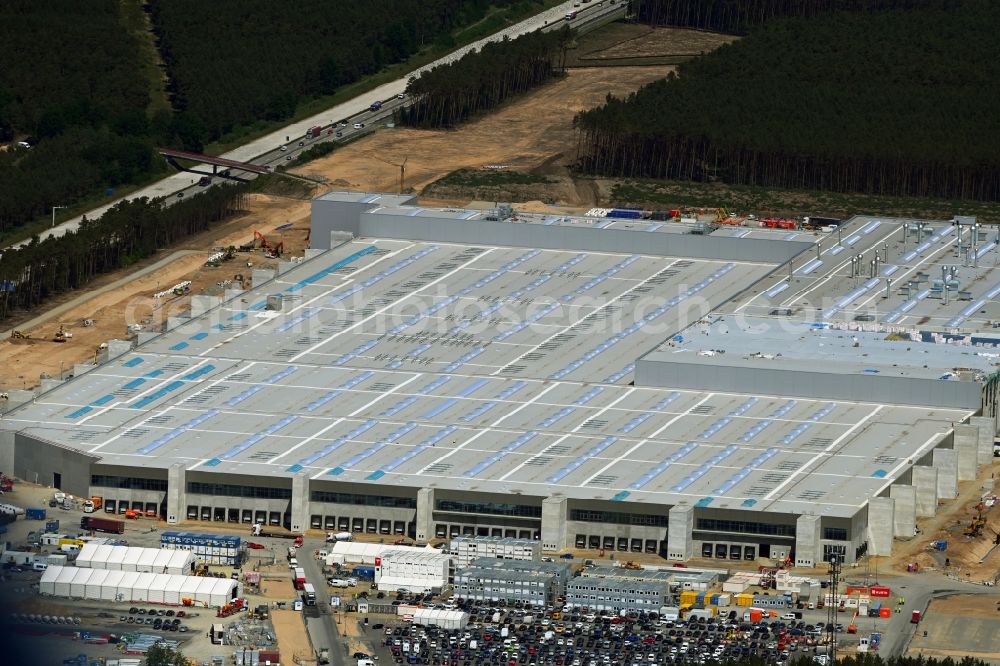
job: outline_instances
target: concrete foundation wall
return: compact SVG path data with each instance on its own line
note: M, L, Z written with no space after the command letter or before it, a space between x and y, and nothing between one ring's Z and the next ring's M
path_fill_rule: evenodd
M868 532L869 554L879 556L886 556L891 555L895 521L894 512L894 499L885 497L875 497L868 500Z
M812 567L823 558L820 548L821 528L821 521L820 516L804 515L798 517L796 524L795 566Z
M918 465L912 468L912 483L916 491L915 504L916 518L929 517L935 516L938 497L938 471L935 467Z
M668 537L668 548L667 559L677 561L685 561L693 557L693 543L694 509L690 506L674 506L669 510Z
M46 486L57 487L68 493L80 496L86 496L90 489L91 471L93 463L99 459L95 456L91 456L46 440L23 433L15 433L14 437L15 449L13 467L14 475L26 481Z
M911 378L874 375L835 374L774 368L759 368L700 363L688 363L658 358L658 351L636 360L635 385L704 391L757 394L825 399L962 408L977 408L981 401L979 384L971 382L945 382L935 379Z
M418 490L417 495L416 528L416 535L415 537L418 542L425 542L434 537L434 526L433 513L435 497L434 496L435 492L433 488L423 488Z
M995 438L995 423L992 417L980 417L971 417L970 423L979 429L979 442L977 460L979 465L991 464L993 457L993 449Z
M570 546L567 533L568 501L566 497L549 497L542 501L542 516L541 539L543 551L558 551Z
M957 424L954 429L954 449L957 454L958 464L957 468L959 481L976 479L978 464L980 429L976 426L965 424Z
M937 470L937 494L939 499L953 499L957 497L958 471L958 456L956 451L951 449L934 449L933 454L933 465Z
M894 512L893 533L895 537L904 538L913 537L916 533L916 498L917 492L915 487L911 485L893 485L890 489L890 496L894 501Z

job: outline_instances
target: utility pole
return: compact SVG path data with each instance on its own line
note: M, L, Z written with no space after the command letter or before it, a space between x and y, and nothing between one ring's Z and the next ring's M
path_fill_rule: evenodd
M56 212L57 209L64 209L68 207L66 206L53 206L51 212L52 216L52 220L51 227L49 228L54 228L55 224L55 220Z
M840 580L841 566L839 555L832 555L830 560L829 577L829 586L831 597L831 603L827 606L828 616L826 630L828 648L829 666L834 666L837 656L837 641L838 633L836 628L838 608L839 603L838 598L838 588Z

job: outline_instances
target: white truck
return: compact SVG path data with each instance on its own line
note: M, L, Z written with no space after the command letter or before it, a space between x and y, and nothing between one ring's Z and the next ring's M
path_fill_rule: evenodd
M337 533L329 532L326 538L326 542L344 541L348 541L352 540L352 536L350 532L341 532Z

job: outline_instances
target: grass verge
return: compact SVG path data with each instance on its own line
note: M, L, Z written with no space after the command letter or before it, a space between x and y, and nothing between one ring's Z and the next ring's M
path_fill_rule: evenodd
M682 206L701 207L722 207L732 210L765 214L810 214L845 218L857 214L862 214L929 219L949 219L956 214L977 216L980 222L1000 224L1000 203L928 198L911 198L805 190L788 190L757 187L697 183L677 181L639 180L623 180L613 185L611 199L615 205L636 205L665 208Z

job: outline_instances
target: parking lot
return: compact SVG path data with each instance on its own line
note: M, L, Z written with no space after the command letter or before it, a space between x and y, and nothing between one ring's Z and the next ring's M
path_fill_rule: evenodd
M624 616L576 611L540 611L489 606L467 607L472 619L466 628L452 630L399 622L375 623L368 627L370 642L378 645L375 654L380 662L471 666L475 664L531 664L565 666L595 666L599 664L703 664L709 661L756 655L774 664L788 663L793 657L825 653L823 621L770 619L753 624L741 621L744 609L734 609L710 620L668 621L655 614L632 613ZM844 636L840 643L853 642L854 637Z

